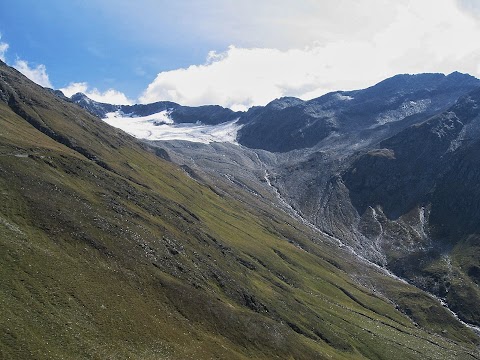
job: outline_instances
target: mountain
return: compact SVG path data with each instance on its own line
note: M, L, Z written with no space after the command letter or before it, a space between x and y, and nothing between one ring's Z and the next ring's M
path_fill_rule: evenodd
M448 110L379 143L379 150L372 150L358 157L344 174L343 178L353 204L360 215L376 211L376 223L382 226L382 244L391 268L398 274L445 299L462 318L472 323L480 324L480 309L476 305L480 300L478 270L479 266L478 259L474 255L478 250L480 192L478 186L479 173L477 166L480 155L480 89L476 89L460 99ZM390 240L401 235L394 226L403 225L403 230L412 228L412 224L423 227L420 233L402 234L403 241ZM364 227L367 235L372 234L372 225ZM423 245L415 250L415 243ZM401 244L396 249L392 244ZM413 243L408 250L408 242Z
M478 256L478 213L480 194L477 183L478 175L477 168L479 134L479 87L460 96L449 108L433 114L416 115L413 125L408 118L398 121L398 126L386 130L376 126L372 131L336 136L333 141L327 140L309 149L299 150L277 155L274 162L268 163L271 181L286 202L306 219L325 232L347 243L363 256L389 269L397 275L443 299L461 319L472 324L480 325L478 278L479 261Z
M469 75L457 73L453 73L447 76L440 74L398 75L364 90L335 92L306 102L295 98L284 98L275 100L264 107L253 107L247 112L236 112L217 106L186 107L170 102L159 102L142 105L115 105L99 103L80 93L73 95L71 100L93 114L137 137L152 140L185 140L207 142L237 142L249 148L266 150L272 152L283 152L314 148L336 148L361 144L379 141L424 118L450 107L460 96L480 85L479 80Z
M358 256L348 248L290 215L275 204L226 182L216 185L213 178L194 179L195 172L167 161L157 155L164 153L117 130L74 104L31 82L15 70L0 62L0 247L0 302L0 354L3 359L38 358L136 358L140 359L177 358L217 358L240 359L254 358L339 359L417 359L422 358L479 359L477 336L460 322L433 297Z
M114 105L97 102L78 92L69 99L96 116L136 137L151 140L171 140L175 139L207 142L236 142L236 135L239 129L238 120L242 113L214 105L194 107L182 106L172 102L158 102L144 105L140 104L134 105Z
M292 98L277 99L264 107L254 107L239 117L236 140L244 146L215 143L209 145L159 141L150 142L198 179L212 182L218 187L234 186L255 196L265 204L272 202L295 218L352 247L357 254L393 271L397 275L440 298L463 320L480 326L480 317L478 284L480 264L477 257L478 215L479 201L476 164L479 137L478 114L478 92L480 81L472 76L456 72L446 76L441 74L397 75L364 90L336 92L308 101Z
M463 320L480 326L478 279L478 215L480 195L476 182L477 178L476 162L480 137L478 122L479 92L478 80L466 75L454 73L448 76L429 74L411 76L401 75L384 81L368 89L341 94L353 99L333 102L333 115L328 118L337 120L333 132L310 131L309 136L313 139L310 147L284 152L282 147L291 146L291 137L278 133L280 141L274 143L277 150L274 161L264 163L270 175L270 183L276 187L283 200L305 219L327 233L347 243L363 256L385 267L411 283L440 297ZM397 104L418 104L422 102L428 106L413 111ZM290 127L297 127L303 115L293 115L287 122ZM338 92L311 101L316 104L326 104ZM290 107L281 107L281 111L295 111L304 105L297 103ZM353 102L355 98L363 105L356 107L342 105L344 101ZM267 115L275 120L276 108ZM247 125L239 132L240 138ZM316 136L324 138L317 142Z
M239 132L238 142L250 148L256 148L276 152L282 152L313 147L323 140L327 141L333 137L355 134L358 139L369 137L372 132L396 131L400 127L404 127L414 123L421 117L423 118L448 108L462 95L480 86L480 80L465 74L453 73L447 76L440 74L398 75L383 81L365 90L334 92L309 101L288 98L276 100L264 107L251 108L241 119L241 123L245 124Z
M466 75L454 73L448 76L433 74L410 76L401 75L384 81L368 89L341 95L359 99L362 106L349 108L337 103L332 105L338 121L333 133L322 135L321 131L311 131L310 137L325 136L321 141L310 147L276 154L275 161L267 163L271 181L286 202L306 219L327 233L347 243L368 259L388 268L397 275L443 299L463 320L480 326L478 279L478 216L480 197L477 182L476 162L478 158L479 124L479 91L478 80ZM420 103L423 98L429 106L415 113L391 110L390 103ZM279 135L282 140L275 143L277 147L288 146L290 139L287 135ZM295 115L286 123L295 128L303 117ZM324 104L338 92L312 101L317 104ZM302 106L298 102L292 106L295 110ZM276 108L269 115L274 119ZM280 107L280 112L292 107Z
M121 105L114 105L97 102L89 98L84 93L76 93L69 99L91 113L101 118L106 118L108 114L117 112L125 117L145 117L164 112L168 112L168 116L175 124L188 123L195 123L199 122L204 124L213 125L234 120L238 118L241 112L235 112L229 109L216 105L209 105L194 107L182 106L173 102L165 101L156 102L151 104Z

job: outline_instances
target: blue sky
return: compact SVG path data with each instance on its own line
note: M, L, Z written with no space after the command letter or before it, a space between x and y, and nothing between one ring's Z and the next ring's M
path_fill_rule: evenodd
M46 0L38 1L16 0L3 5L0 12L0 31L3 41L9 44L7 59L13 61L17 56L34 64L45 64L52 83L55 87L63 87L72 82L87 82L93 84L100 89L115 88L121 90L133 98L138 95L159 71L169 70L204 61L211 44L191 41L194 39L174 39L181 35L176 31L172 33L168 31L168 25L163 25L161 6L150 6L154 12L158 14L158 23L146 22L142 21L142 6L133 14L121 10L128 8L119 1L68 1ZM135 26L142 28L134 31Z
M478 0L365 0L361 1L349 0L326 1L318 0L183 0L171 1L155 0L39 1L17 0L0 4L0 57L38 83L60 89L69 95L75 91L83 91L96 100L108 102L146 102L169 100L188 105L215 103L237 109L244 109L254 105L262 105L277 97L292 96L312 98L333 90L362 88L398 73L440 72L447 73L457 70L480 77L480 9Z

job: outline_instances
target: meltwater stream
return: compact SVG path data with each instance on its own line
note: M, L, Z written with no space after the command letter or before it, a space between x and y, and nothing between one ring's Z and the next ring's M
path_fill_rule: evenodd
M291 206L283 197L277 188L271 182L269 177L270 175L266 169L264 169L264 179L266 183L272 190L286 212L287 212L302 223L339 246L340 248L345 249L354 255L363 262L379 270L388 276L406 284L415 285L411 284L406 280L397 276L389 270L367 259L355 251L351 246L346 244L340 239L326 233L302 216L300 212ZM456 313L449 308L445 300L438 297L433 294L423 290L427 294L437 301L461 323L472 330L476 335L480 337L480 327L463 321L459 317ZM257 155L258 160L262 167L264 167L264 165L258 157Z

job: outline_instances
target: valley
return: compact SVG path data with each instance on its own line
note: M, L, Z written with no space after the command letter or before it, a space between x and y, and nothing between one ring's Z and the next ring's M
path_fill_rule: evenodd
M214 106L190 108L167 102L119 108L78 97L69 99L33 83L18 72L0 62L0 268L1 274L0 357L7 359L29 358L236 359L480 359L478 334L464 323L479 325L478 288L477 158L478 80L465 74L400 76L362 91L337 93L307 102L289 97L242 113ZM240 128L231 142L137 139L101 120L106 114L122 110L121 121L162 113L169 118L158 126L221 126L236 120Z

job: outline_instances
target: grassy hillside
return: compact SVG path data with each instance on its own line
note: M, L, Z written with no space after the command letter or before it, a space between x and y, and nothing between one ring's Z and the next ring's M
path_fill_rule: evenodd
M329 242L274 208L266 208L246 193L242 202L192 179L181 169L163 160L142 144L32 83L12 69L0 63L0 305L0 359L252 359L479 359L477 337L452 317L441 305L415 288L391 278Z

